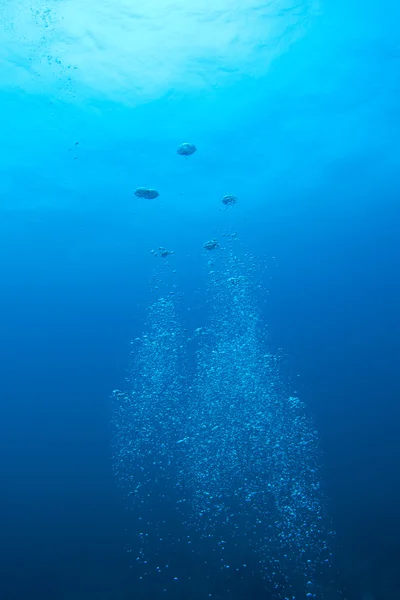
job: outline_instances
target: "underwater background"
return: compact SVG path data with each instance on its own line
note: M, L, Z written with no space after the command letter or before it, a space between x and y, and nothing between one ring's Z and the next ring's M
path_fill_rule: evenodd
M141 4L126 0L0 1L0 150L1 388L0 600L176 599L345 598L352 600L397 600L400 596L400 448L399 439L400 340L399 228L400 48L398 4L331 1L150 0ZM307 524L277 518L277 506L299 502L288 490L296 478L303 487ZM149 541L143 560L137 516L145 506ZM225 518L244 488L247 502L231 529ZM273 523L287 540L296 533L296 551L278 536L270 546L265 531ZM319 575L308 588L308 568L298 548L305 546ZM138 467L146 476L146 493L134 500ZM262 444L267 430L281 443L279 455ZM300 417L285 411L288 397L301 399ZM312 514L318 515L325 548L314 534ZM242 433L251 425L255 432L242 455ZM157 198L134 195L142 187L158 190ZM177 152L183 142L196 145L190 157ZM309 463L318 465L318 482L310 483ZM237 468L246 475L240 488L234 482ZM222 536L229 559L220 563ZM152 352L142 342L154 335ZM196 519L211 510L208 524ZM198 494L216 488L207 501ZM179 496L163 496L169 485ZM167 541L160 547L160 522ZM311 455L297 452L311 443ZM184 497L186 514L176 510ZM144 448L151 460L141 462Z

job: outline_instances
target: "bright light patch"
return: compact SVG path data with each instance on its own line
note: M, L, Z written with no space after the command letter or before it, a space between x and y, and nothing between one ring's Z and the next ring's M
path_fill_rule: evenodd
M293 0L249 0L245 3L240 0L147 0L135 3L130 0L73 0L29 3L24 0L1 8L0 58L2 63L2 87L18 86L31 91L69 91L73 96L78 92L112 99L129 104L154 99L172 90L181 92L226 85L244 76L261 76L266 73L272 60L284 52L293 41L302 35L310 17L316 14L318 0L305 0L293 5Z

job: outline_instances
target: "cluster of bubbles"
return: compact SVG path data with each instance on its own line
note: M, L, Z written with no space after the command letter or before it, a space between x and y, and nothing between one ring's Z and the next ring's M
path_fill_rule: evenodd
M132 353L133 361L127 381L127 391L113 390L113 437L114 471L128 508L134 511L140 531L140 543L138 561L145 562L146 546L152 536L161 539L165 519L160 510L161 505L166 509L177 501L176 466L180 461L177 440L183 434L185 378L186 369L182 330L177 319L173 302L162 298L149 307L144 334L132 342L133 348Z
M318 435L302 401L290 392L282 380L280 358L267 352L266 336L257 303L257 287L249 258L236 248L238 241L233 234L227 248L211 255L207 295L209 307L209 327L197 329L194 336L197 345L195 375L189 379L186 365L187 345L172 302L161 299L150 308L144 335L138 340L126 393L114 391L115 471L129 505L139 522L140 547L136 560L147 565L146 545L150 537L158 543L150 551L159 554L161 545L177 545L183 537L171 523L183 524L188 537L207 540L213 551L221 557L220 568L227 569L234 565L225 548L240 548L244 557L253 556L257 569L277 598L328 598L320 588L318 579L331 567L329 540L331 535L324 509L324 498L319 481L320 456Z
M186 455L186 479L192 491L194 525L206 536L218 534L256 551L260 558L260 565L272 587L288 597L293 598L293 590L301 585L308 597L313 598L317 589L316 575L330 567L331 557L324 508L325 504L319 481L319 466L320 462L318 434L301 400L288 394L280 374L280 358L265 352L267 342L257 308L255 283L248 277L250 261L243 262L232 250L224 260L216 258L211 262L209 291L211 323L207 330L202 330L197 355L197 370L192 394L189 399Z

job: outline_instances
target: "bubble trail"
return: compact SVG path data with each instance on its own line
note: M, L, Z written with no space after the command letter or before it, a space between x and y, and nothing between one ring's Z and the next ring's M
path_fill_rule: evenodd
M171 300L160 299L149 308L143 335L137 339L126 392L114 390L114 471L133 519L136 538L134 560L141 566L140 573L154 578L163 569L167 573L169 557L174 555L176 564L190 554L202 561L203 572L210 578L216 568L224 573L224 580L231 586L250 577L264 581L270 597L277 600L332 599L324 582L331 567L331 533L319 479L321 461L318 434L303 402L292 393L282 374L281 358L268 351L265 328L257 300L261 288L257 284L258 263L244 253L236 236L231 235L226 250L220 246L212 253L205 249L210 271L207 293L210 325L195 329L194 337L197 344L195 374L190 379L187 375L187 342ZM182 561L180 575L191 579ZM162 581L179 581L175 572Z
M258 556L260 567L278 598L301 598L294 593L300 586L305 591L302 597L315 598L318 577L330 560L329 535L324 508L325 503L319 480L320 455L318 435L304 404L296 397L289 394L280 374L280 360L266 350L266 338L256 300L257 294L256 286L249 273L252 264L249 258L240 259L231 248L210 261L210 283L208 293L211 323L208 329L200 331L196 374L188 410L187 438L191 441L186 446L186 481L191 491L194 509L193 523L202 536L215 538L216 546L231 544L247 548Z
M117 390L113 391L113 460L115 476L124 496L126 506L134 513L138 539L138 562L147 563L152 558L147 555L146 548L151 541L152 553L157 547L157 540L165 546L173 533L168 530L168 516L172 506L180 499L176 471L181 456L183 444L177 444L185 435L183 428L185 379L184 350L182 331L175 313L174 305L170 300L160 299L149 308L144 334L133 342L132 364L127 382L127 393Z

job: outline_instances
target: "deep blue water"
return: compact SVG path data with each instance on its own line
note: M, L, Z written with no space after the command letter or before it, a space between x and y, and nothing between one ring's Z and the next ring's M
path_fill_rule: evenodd
M148 285L161 260L149 252L160 246L174 249L167 284L181 296L179 312L189 332L206 319L204 242L232 226L247 249L257 258L257 274L268 294L261 304L273 351L280 347L285 355L284 376L292 382L314 416L323 449L323 483L337 536L335 554L336 583L348 600L397 600L400 569L400 448L398 439L400 374L399 193L399 146L400 39L396 26L400 13L393 1L384 7L321 2L318 11L305 4L305 25L300 17L285 30L269 65L260 40L246 63L245 45L232 63L184 38L182 52L191 49L191 62L166 74L162 86L154 86L148 73L141 84L124 81L129 74L118 61L117 76L112 79L113 43L107 37L97 78L88 76L88 66L72 48L75 33L62 31L63 3L49 3L54 18L48 29L39 32L40 21L29 29L23 18L31 9L1 7L4 41L0 55L4 69L0 100L0 207L1 337L0 354L1 536L0 599L130 599L140 596L125 548L127 518L113 472L110 392L123 386L129 361L130 340L143 332L146 308L159 294ZM45 65L43 56L58 49L68 63L79 65L72 74ZM243 580L237 598L267 598L260 583ZM161 190L156 201L136 200L132 191L142 184ZM176 156L176 146L185 140L197 143L197 154L187 159ZM224 26L233 21L240 31L254 24L235 8ZM223 211L220 199L224 193L237 193L241 201L232 211ZM234 598L219 575L214 573L219 598ZM195 598L196 581L192 588L180 588L175 598ZM198 19L211 8L199 2ZM300 32L286 46L293 29ZM162 18L151 16L162 30ZM248 39L263 35L257 29Z

